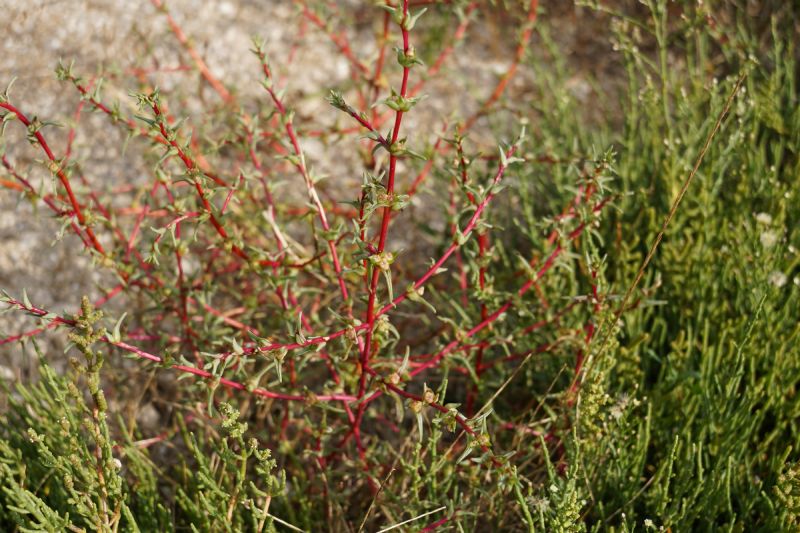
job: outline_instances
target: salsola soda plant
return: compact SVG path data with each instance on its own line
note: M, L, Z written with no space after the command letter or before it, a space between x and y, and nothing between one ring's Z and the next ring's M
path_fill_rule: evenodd
M25 168L18 141L2 149L3 188L41 205L63 224L58 237L90 257L101 281L99 298L76 297L76 311L61 315L10 289L2 296L6 308L40 321L34 329L5 335L0 344L33 348L40 362L40 382L10 390L0 438L1 524L24 531L309 530L546 530L708 527L756 522L767 528L796 525L796 437L784 437L794 424L779 395L797 384L797 363L758 372L747 351L764 332L760 316L770 315L782 341L797 295L787 303L770 292L790 267L780 255L763 257L770 273L751 282L760 295L738 322L724 314L687 324L658 310L687 297L673 285L697 283L673 271L687 248L665 243L667 263L659 263L659 245L675 224L694 237L704 232L680 205L709 199L690 192L694 180L708 180L742 153L738 168L772 166L777 180L797 169L797 158L755 142L747 149L726 124L729 115L757 132L797 100L785 81L795 75L778 22L772 23L770 67L760 66L761 34L700 6L681 5L678 18L659 0L627 15L595 2L594 9L608 17L629 85L619 137L585 119L564 91L564 65L537 2L385 1L366 8L378 32L374 54L366 55L349 39L343 4L295 0L301 32L323 33L349 68L349 79L335 86L302 88L330 105L309 114L295 111L301 96L291 90L292 58L271 56L269 39L254 39L252 66L264 91L252 99L216 76L165 2L152 0L186 62L176 74L197 73L200 93L156 88L159 69L137 69L136 112L106 98L104 88L127 83L116 70L90 76L74 63L60 63L55 74L77 96L73 124L65 132L18 105L11 89L0 97L4 140L26 136L38 162ZM452 105L439 116L427 105L425 89L456 60L472 28L495 16L514 29L504 67L472 105ZM782 372L786 380L768 399L719 393L708 435L662 411L670 395L705 397L671 371L661 358L673 350L690 357L699 323L711 358L732 352L730 367L705 377L698 390L753 390ZM147 171L131 181L97 179L72 151L81 116L94 111L127 136L121 167L136 159ZM750 446L733 435L769 434L783 460L765 463L766 450L742 473L728 459ZM55 328L67 332L69 371L59 377L60 354L43 353L35 338ZM141 401L158 406L164 426L148 434L129 417ZM797 144L797 110L769 132L788 154ZM532 70L534 102L507 93L523 70ZM763 197L764 208L794 214L778 185ZM718 464L705 490L693 490L691 473ZM685 71L673 71L668 53L687 56ZM701 286L733 275L703 270ZM722 58L721 81L708 81L714 58ZM309 157L307 145L326 145L328 158ZM760 108L742 98L762 86ZM739 501L755 478L768 484ZM746 211L749 201L734 195L730 202ZM549 60L555 73L538 70Z

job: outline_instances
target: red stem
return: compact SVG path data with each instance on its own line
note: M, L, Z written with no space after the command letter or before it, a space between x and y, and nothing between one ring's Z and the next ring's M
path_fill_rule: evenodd
M162 0L151 0L151 3L159 10L163 12L171 29L178 40L184 47L191 57L202 76L212 87L219 95L225 103L230 104L235 101L233 96L213 74L199 53L169 12L166 6Z
M282 100L278 96L271 84L265 87L284 122L284 127L297 159L295 166L304 179L309 198L315 206L320 223L326 232L331 231L324 207L317 193L312 179L307 168L304 154L300 146L298 138L287 110ZM333 239L326 239L342 297L346 302L349 297L335 243ZM267 79L272 82L272 76L264 55L261 53L262 69Z
M168 367L176 370L212 380L217 380L226 387L238 390L245 390L254 395L285 401L307 401L311 400L328 402L333 401L350 402L355 401L356 397L338 393L308 396L272 392L262 388L257 388L249 391L247 386L238 382L217 376L200 368L177 364L172 364ZM106 336L99 340L117 347L144 359L157 363L164 363L163 358L123 342L116 342ZM49 314L46 310L28 305L15 299L7 299L5 303L39 317L44 317ZM50 320L57 325L76 326L75 320L53 315Z
M51 164L51 169L57 176L68 196L70 204L77 218L79 223L84 229L95 250L100 254L106 256L106 251L100 243L91 227L87 226L85 217L78 201L74 194L70 182L61 165L56 159L46 140L39 130L32 133L45 153ZM20 121L30 130L32 122L21 111L9 103L5 102L0 102L0 108L3 108L15 114Z
M364 372L369 362L371 355L373 331L376 318L375 307L378 280L380 275L380 270L376 265L373 269L369 289L368 303L366 315L367 331L363 349L360 357L361 373L358 396L363 399L366 389L366 376ZM389 225L391 219L392 205L384 207L376 256L382 254L385 250ZM386 187L388 198L393 198L396 173L397 157L394 153L390 153L389 170ZM398 109L395 115L395 121L390 142L392 146L399 140L399 134L404 112ZM400 94L400 98L405 98L407 93L410 67L404 65ZM401 24L401 29L403 44L403 53L408 54L410 47L408 30ZM403 20L407 19L409 15L408 0L403 0ZM363 413L363 408L359 408L360 414Z

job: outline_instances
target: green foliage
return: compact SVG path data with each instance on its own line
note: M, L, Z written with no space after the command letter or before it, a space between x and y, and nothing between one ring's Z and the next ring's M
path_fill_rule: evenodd
M156 466L145 448L122 433L123 443L110 440L104 404L87 400L83 390L90 392L100 371L77 366L69 378L60 377L46 362L34 343L40 359L41 380L30 386L20 384L8 391L10 407L0 420L0 480L3 486L3 502L0 520L5 530L34 531L177 531L189 525L204 531L274 531L274 523L269 511L271 498L285 491L285 481L275 474L277 464L255 438L245 438L247 425L238 421L239 412L227 403L221 405L223 435L210 439L197 437L179 418L181 452L176 463ZM78 329L86 332L90 319L81 321ZM102 388L90 394L91 398L103 397ZM121 423L117 430L131 430ZM90 310L86 317L98 316Z
M424 531L792 531L800 527L800 323L800 154L800 110L795 30L799 12L789 4L771 4L767 26L743 16L738 2L721 2L719 14L703 3L647 0L641 8L617 12L600 2L585 2L611 27L619 86L587 77L588 101L572 90L577 76L540 7L534 45L519 66L534 73L531 90L480 114L500 139L528 130L526 144L487 146L456 127L445 135L446 157L430 147L424 156L405 147L424 140L412 131L381 134L373 124L380 113L416 113L424 105L419 96L368 86L375 112L355 108L357 86L325 91L337 114L356 121L373 149L346 145L364 161L363 183L352 195L353 229L322 217L330 191L310 169L299 140L305 125L293 115L266 61L265 43L256 43L271 104L255 112L206 110L204 140L195 146L161 108L164 96L147 90L139 98L143 115L130 131L158 139L147 156L160 187L181 182L193 195L178 196L144 241L148 250L141 269L121 251L97 259L131 290L124 315L106 318L84 298L79 314L66 320L5 294L1 301L47 324L68 328L72 349L82 355L62 377L57 354L38 354L40 379L7 390L8 406L0 418L0 529L24 531L357 531L398 525ZM464 1L412 11L380 3L397 26L419 43L438 43L437 31L476 16ZM150 395L162 379L169 382L159 431L138 427L126 408L141 379ZM646 270L642 264L742 74L747 75ZM216 161L235 149L254 161L232 183L198 165L192 152ZM424 71L430 53L398 48L394 74ZM399 218L409 249L385 248L377 221ZM397 160L407 174L432 171L423 186L393 189ZM282 148L269 164L258 161L262 133ZM128 328L149 332L149 352L130 350ZM302 191L302 210L274 197L294 187ZM91 212L87 224L113 228L111 218ZM150 367L122 359L122 351L155 362ZM184 259L208 260L184 277ZM69 68L60 67L60 77L81 84ZM307 10L310 20L328 32L315 10ZM628 300L624 296L640 272L644 275ZM374 278L367 290L340 293ZM509 21L516 16L516 3L505 2ZM81 91L90 103L99 93Z
M685 6L683 25L666 17L666 3L650 2L653 18L641 21L617 19L616 47L624 53L628 77L621 132L596 134L572 119L580 115L575 103L564 99L548 108L558 112L542 115L541 142L557 158L570 158L559 140L571 135L585 145L595 142L614 145L615 188L625 193L596 232L605 260L606 284L621 296L634 278L682 182L688 174L739 72L749 74L661 245L612 340L604 346L602 330L593 338L593 366L584 378L575 414L575 432L566 438L566 464L578 463L579 489L586 502L581 515L591 529L629 531L646 524L675 531L758 530L793 530L790 481L798 450L797 386L800 378L798 351L797 231L800 124L796 87L796 50L784 31L792 24L776 15L765 38L748 22L726 29L727 41L706 26L706 8ZM550 91L567 73L547 74L541 107L547 109ZM556 206L568 196L554 187L537 195ZM539 220L547 205L535 209L526 220ZM659 54L644 53L648 43L655 43ZM529 181L544 183L544 173L534 173ZM728 58L723 64L712 63L720 52ZM797 17L787 6L784 15Z

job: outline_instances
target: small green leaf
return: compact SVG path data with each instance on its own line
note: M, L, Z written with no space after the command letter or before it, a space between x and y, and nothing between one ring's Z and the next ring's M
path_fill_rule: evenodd
M411 31L414 27L419 18L427 11L427 8L423 8L415 14L413 15L409 13L409 16L405 18L401 25L407 31Z
M29 309L33 307L31 303L27 294L26 289L23 288L22 292L23 300L24 305Z
M114 327L112 333L109 337L109 340L114 343L118 343L121 342L121 336L120 331L121 325L125 318L128 312L124 312L120 318L119 318Z

